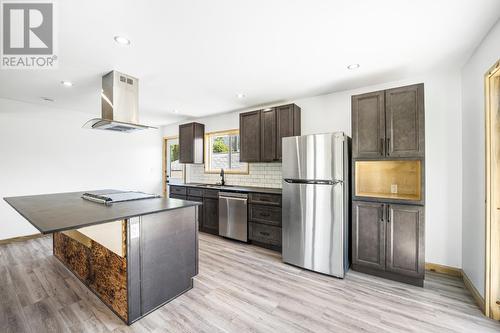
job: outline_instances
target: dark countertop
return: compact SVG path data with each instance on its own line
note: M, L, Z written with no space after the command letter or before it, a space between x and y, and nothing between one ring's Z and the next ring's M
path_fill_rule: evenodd
M211 189L230 192L232 191L234 192L257 193L278 194L282 195L282 189L280 188L252 187L254 186L242 186L236 185L224 186L214 185L210 184L210 186L203 186L207 184L199 183L185 183L180 182L176 183L170 183L167 185L177 186L190 187L194 187L204 189Z
M81 198L83 192L72 192L68 193L62 193L28 196L8 197L3 199L43 234L51 233L59 231L69 230L109 222L176 209L200 205L201 204L196 202L176 199L160 198L149 199L115 203L109 206L85 200ZM104 192L110 191L108 190L101 190Z

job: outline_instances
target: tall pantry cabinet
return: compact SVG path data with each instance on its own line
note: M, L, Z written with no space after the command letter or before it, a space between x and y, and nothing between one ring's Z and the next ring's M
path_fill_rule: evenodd
M413 85L352 96L352 234L352 269L374 275L416 285L423 286L425 262L425 225L424 221L425 203L425 149L424 88L423 84Z

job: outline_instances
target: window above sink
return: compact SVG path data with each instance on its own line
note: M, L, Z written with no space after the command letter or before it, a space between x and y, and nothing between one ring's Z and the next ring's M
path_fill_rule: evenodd
M220 173L221 168L224 169L224 172L230 174L248 174L248 163L240 162L240 143L239 130L235 129L236 130L231 130L207 133L205 135L205 173Z

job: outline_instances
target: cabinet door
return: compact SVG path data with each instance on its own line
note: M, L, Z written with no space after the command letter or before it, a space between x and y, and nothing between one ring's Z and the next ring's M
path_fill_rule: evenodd
M279 106L275 108L276 112L277 120L277 136L276 155L277 159L281 159L282 155L282 138L287 137L293 136L297 136L301 134L300 127L300 108L294 104Z
M265 162L273 161L277 158L276 153L276 109L266 109L261 112L261 146L260 161Z
M424 277L424 207L420 206L404 205L390 205L387 221L386 271L388 271L413 277Z
M353 220L352 227L353 231L352 235L353 249L352 247L353 264L381 270L385 270L385 232L386 224L383 219L384 205L379 203L371 203L367 202L353 201L352 205L353 209Z
M201 229L203 231L218 235L219 224L218 199L208 198L203 198L203 221Z
M193 163L193 152L194 146L193 148L194 127L192 123L188 124L184 124L179 126L179 157L180 163Z
M387 149L386 155L392 157L419 157L424 156L424 88L422 83L415 85L403 87L387 90L385 98Z
M261 146L260 142L261 136L261 114L260 110L240 114L240 161L245 162L260 162L260 154Z
M352 96L352 148L353 158L377 158L385 155L385 132L384 91L380 91L356 96Z

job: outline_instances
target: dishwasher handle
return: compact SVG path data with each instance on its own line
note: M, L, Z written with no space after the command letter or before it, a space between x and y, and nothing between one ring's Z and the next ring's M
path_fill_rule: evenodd
M248 194L236 193L220 192L219 195L219 199L239 200L244 200L244 201L248 200Z

